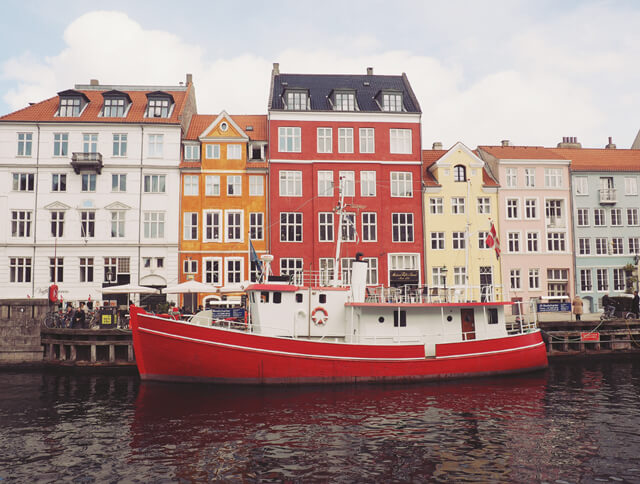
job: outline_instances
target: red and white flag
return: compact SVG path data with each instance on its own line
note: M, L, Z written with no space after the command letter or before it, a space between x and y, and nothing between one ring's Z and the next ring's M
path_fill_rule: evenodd
M501 257L500 256L500 245L496 230L492 221L490 230L487 235L485 242L487 247L493 247L496 253L497 258Z

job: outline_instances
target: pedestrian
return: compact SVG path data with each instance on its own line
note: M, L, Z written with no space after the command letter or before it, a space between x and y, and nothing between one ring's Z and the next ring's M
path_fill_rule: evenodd
M79 302L79 308L75 311L72 322L73 320L72 328L77 329L84 328L86 319L86 316L84 308L84 302Z
M634 296L632 302L632 312L634 312L636 316L636 318L640 318L640 298L636 289L634 292Z
M581 298L580 298L578 294L576 294L572 302L573 308L573 313L575 316L576 321L580 321L581 320L581 316L583 313L583 302Z
M614 317L615 310L616 308L613 301L608 295L609 294L605 294L602 298L602 305L604 309L604 312L605 316L612 318Z
M72 328L73 319L75 311L71 302L67 302L66 310L64 316L64 326L68 328Z

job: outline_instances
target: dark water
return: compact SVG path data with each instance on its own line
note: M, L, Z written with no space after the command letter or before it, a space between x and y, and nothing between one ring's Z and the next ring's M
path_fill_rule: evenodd
M434 384L253 388L140 383L134 376L64 376L41 373L0 373L0 483L11 482L342 482L640 482L640 357L633 359L601 359L593 361L553 363L547 371L530 375Z

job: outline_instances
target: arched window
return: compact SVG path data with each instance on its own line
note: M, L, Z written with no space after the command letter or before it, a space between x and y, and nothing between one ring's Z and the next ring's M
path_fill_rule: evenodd
M466 181L466 169L464 165L456 165L454 168L454 181L458 182L462 182Z

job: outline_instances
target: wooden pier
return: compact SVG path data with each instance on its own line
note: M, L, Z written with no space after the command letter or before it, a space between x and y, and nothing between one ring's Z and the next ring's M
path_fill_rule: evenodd
M615 319L617 320L597 321L592 320L580 321L542 321L538 324L543 333L549 357L558 356L570 356L627 353L640 352L640 320L631 320Z
M63 329L41 328L41 342L43 349L43 363L64 366L118 367L136 366L131 331L122 329L100 329L96 330L84 329Z

